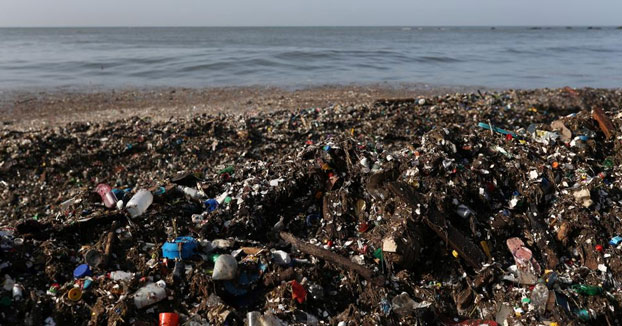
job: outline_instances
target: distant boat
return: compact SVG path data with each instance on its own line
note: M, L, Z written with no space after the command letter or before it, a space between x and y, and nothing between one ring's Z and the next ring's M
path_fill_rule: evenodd
M496 27L492 27L489 29L493 30L496 30Z
M410 27L402 27L402 31L409 31L413 29Z

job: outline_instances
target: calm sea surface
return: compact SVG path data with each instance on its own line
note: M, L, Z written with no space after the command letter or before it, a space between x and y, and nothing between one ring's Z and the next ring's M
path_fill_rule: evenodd
M208 27L202 28L0 28L0 90L62 88L182 86L196 87L256 85L270 85L286 87L300 87L325 84L416 83L444 86L469 86L530 88L563 86L622 87L622 30L611 27L594 28L580 27L568 28L488 27L474 28L446 27L343 27L223 28Z

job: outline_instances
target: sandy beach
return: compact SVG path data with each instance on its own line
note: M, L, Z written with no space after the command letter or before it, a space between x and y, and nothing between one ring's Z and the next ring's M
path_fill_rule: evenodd
M192 88L168 88L74 91L60 90L26 91L7 91L0 94L0 124L3 128L24 130L31 128L37 129L61 125L71 122L87 121L94 122L114 121L131 117L148 117L158 120L164 120L174 117L189 117L202 114L225 114L271 112L278 110L296 110L315 107L327 107L333 105L345 105L368 104L380 98L401 98L417 96L426 96L476 90L471 87L435 87L417 84L397 86L376 84L353 86L328 85L319 87L309 87L293 90L275 87L233 87L196 89Z

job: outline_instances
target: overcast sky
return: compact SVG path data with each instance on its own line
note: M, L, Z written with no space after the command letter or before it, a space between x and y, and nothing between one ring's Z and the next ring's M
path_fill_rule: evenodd
M292 26L387 25L622 25L622 0L222 0L218 1L210 0L0 0L0 26Z

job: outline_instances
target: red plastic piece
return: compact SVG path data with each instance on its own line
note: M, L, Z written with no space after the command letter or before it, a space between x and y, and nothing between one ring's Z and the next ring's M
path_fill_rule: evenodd
M303 286L300 284L295 280L293 280L292 282L291 280L292 292L292 298L298 301L298 303L302 304L305 300L307 295L307 293Z

